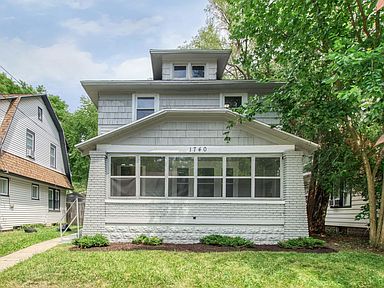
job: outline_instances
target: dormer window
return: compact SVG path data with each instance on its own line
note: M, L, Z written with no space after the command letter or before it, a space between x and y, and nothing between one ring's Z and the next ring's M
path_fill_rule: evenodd
M205 76L205 66L203 65L192 65L192 71L191 69L192 73L192 78L204 78Z
M173 72L173 77L176 78L187 78L187 66L185 65L174 65Z
M248 99L248 97L246 93L222 93L221 96L221 107L228 109L234 109L239 107L246 103Z

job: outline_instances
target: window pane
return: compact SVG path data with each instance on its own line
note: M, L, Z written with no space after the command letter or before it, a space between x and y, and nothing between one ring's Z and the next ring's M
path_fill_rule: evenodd
M227 108L237 108L241 106L242 104L242 96L226 96L224 100L224 106Z
M226 197L251 197L251 179L228 179L227 177L226 182Z
M120 179L112 178L111 181L111 196L136 196L136 179L134 178L130 178Z
M169 157L169 175L172 176L193 176L194 174L194 159L191 157Z
M275 157L273 158L256 158L255 161L255 176L263 177L264 176L275 176L279 177L280 175L280 158Z
M56 167L56 146L52 144L51 143L50 150L50 166L54 168Z
M174 78L186 78L186 66L184 65L178 65L176 66L175 64L174 69L174 70L173 74Z
M7 195L8 195L8 179L2 178L0 180L0 194Z
M54 205L55 203L54 209L56 210L60 210L60 192L59 190L55 190L55 194Z
M227 169L226 167L227 172L226 176L251 176L251 158L249 157L228 157L227 160Z
M141 157L141 176L164 176L165 174L165 157Z
M169 178L169 196L172 197L193 197L194 195L194 179L192 178Z
M198 160L198 176L222 176L222 158L220 157L199 157Z
M39 193L39 187L35 185L33 185L32 188L32 198L36 199L39 198L38 191Z
M255 197L277 198L281 197L280 196L280 179L255 179Z
M220 178L211 178L209 179L198 179L197 196L200 197L222 197L222 179Z
M135 170L135 157L112 157L111 160L111 175L114 176L134 176L136 175Z
M137 114L136 116L137 120L138 120L154 113L155 112L154 109L137 109Z
M192 68L192 77L195 78L204 78L204 73L205 67L201 65L193 65Z
M165 195L165 179L163 178L141 178L140 181L140 195L143 196L164 197Z
M154 107L154 97L138 97L137 100L137 108L140 109L153 109Z
M48 192L49 208L50 209L54 209L53 202L53 190L51 189L49 189Z

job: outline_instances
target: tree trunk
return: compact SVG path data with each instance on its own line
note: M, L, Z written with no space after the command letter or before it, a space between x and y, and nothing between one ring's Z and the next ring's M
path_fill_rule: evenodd
M309 233L311 235L320 235L325 233L325 220L328 204L329 198L329 194L319 185L314 176L316 169L318 169L318 155L319 154L315 153L313 161L312 169L311 174L311 179L309 184L309 188L307 202L307 213Z
M366 176L368 193L369 209L369 223L370 227L369 232L369 240L371 245L376 246L377 246L378 242L377 235L376 202L375 184L374 177L372 174L372 171L369 160L365 152L363 150L362 155L363 163Z

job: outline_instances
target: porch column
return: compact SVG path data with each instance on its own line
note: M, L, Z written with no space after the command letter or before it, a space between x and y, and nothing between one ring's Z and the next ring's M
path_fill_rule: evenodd
M306 204L303 174L303 153L300 151L289 151L283 154L283 195L285 202L285 214L284 218L285 222L284 229L284 238L287 239L308 236L308 226L306 208Z
M88 183L84 216L83 235L93 235L98 233L105 234L105 208L106 186L106 156L105 152L95 151L89 151L90 163Z

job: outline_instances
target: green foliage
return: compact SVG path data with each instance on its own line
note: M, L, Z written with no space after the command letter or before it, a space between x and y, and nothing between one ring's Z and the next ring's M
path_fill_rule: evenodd
M214 235L209 235L204 237L200 239L201 244L212 245L221 246L240 247L251 247L253 246L253 242L251 241L238 236L236 237L225 236L213 234Z
M72 244L80 248L102 247L108 246L109 245L109 241L104 235L100 234L97 234L93 236L83 236L72 241Z
M150 237L142 234L133 239L132 242L134 244L139 244L150 245L155 246L160 245L163 243L163 239L159 238L160 237L154 236Z
M310 237L298 237L300 238L296 238L283 241L279 241L278 244L280 247L288 249L297 249L304 248L311 249L320 248L325 246L326 242L322 240Z
M183 45L178 48L187 49L223 49L225 44L225 40L220 37L219 31L215 26L213 23L208 23L207 25L202 28L198 30L198 34L192 38L192 39L189 43L185 42L184 45Z

